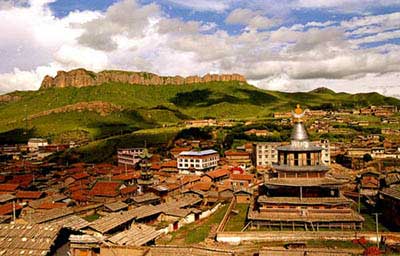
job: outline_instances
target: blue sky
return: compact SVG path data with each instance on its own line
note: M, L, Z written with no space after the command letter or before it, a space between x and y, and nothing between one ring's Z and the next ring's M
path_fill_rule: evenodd
M221 0L93 0L89 1L69 0L2 0L0 6L0 56L4 61L0 63L0 93L16 90L37 89L45 74L54 75L59 69L68 70L81 67L97 71L104 69L121 69L147 71L165 75L203 75L207 73L241 73L253 84L262 88L287 91L305 91L324 86L337 91L360 92L375 91L400 98L400 1L396 0Z

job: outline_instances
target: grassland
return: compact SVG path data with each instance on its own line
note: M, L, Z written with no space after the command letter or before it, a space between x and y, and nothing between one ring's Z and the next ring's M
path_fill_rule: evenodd
M292 108L298 103L315 108L328 102L337 107L357 107L366 106L371 104L376 105L391 104L400 105L400 100L383 96L376 93L349 95L344 93L335 93L326 89L315 90L307 93L290 93L262 90L246 83L236 82L211 82L202 84L150 86L113 83L97 86L78 88L72 87L47 89L36 91L15 92L10 94L19 96L20 100L0 104L0 133L15 131L22 128L26 128L32 131L32 135L54 139L65 138L65 134L71 131L77 131L87 134L88 139L94 140L116 135L128 133L140 129L144 129L175 125L185 119L200 119L209 117L221 119L252 120L269 118L276 111L286 111ZM61 113L55 113L35 118L29 118L33 115L42 113L46 111L77 103L95 101L111 103L124 109L104 116L86 110ZM29 121L25 121L27 116Z
M249 204L237 204L233 210L238 212L238 214L231 213L231 216L228 221L225 227L224 231L240 231L245 227L246 223L246 219L249 206Z
M226 211L228 206L224 205L225 206L220 207L216 212L206 219L193 223L187 225L182 227L178 231L171 233L172 236L170 240L163 242L169 244L181 245L184 244L194 244L202 242L207 238L213 226L218 226L224 215Z

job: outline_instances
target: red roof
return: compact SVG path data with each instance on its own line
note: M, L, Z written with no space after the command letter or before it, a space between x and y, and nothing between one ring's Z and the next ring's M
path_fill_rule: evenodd
M245 152L230 151L226 151L225 154L225 156L249 156L249 153Z
M4 183L6 184L0 184L0 191L14 192L19 186L18 184Z
M85 173L78 173L71 176L76 180L84 179L90 176L89 174Z
M228 176L230 172L228 170L224 169L220 169L216 170L210 171L205 174L206 175L212 178L213 179L225 176Z
M117 175L112 177L113 180L119 180L126 181L140 178L140 172L133 172L135 173L130 173Z
M9 204L5 204L1 206L0 207L0 215L8 215L13 213L13 203L7 203ZM18 205L20 204L15 204L15 209L16 211L22 209L22 206Z
M230 177L233 180L244 180L249 181L253 180L253 175L249 174L231 174Z
M49 209L60 208L67 207L67 204L66 203L56 202L52 203L54 202L45 202L41 204L40 204L38 208L39 209Z
M16 193L16 197L20 199L39 199L43 194L43 192L39 191L19 191Z
M156 163L154 163L151 165L151 169L154 170L159 170L161 167L161 165Z
M80 202L84 202L88 201L88 197L87 193L89 192L86 191L76 191L71 194L71 198L76 201Z
M17 184L19 184L19 186L25 188L29 186L33 181L33 175L31 174L25 174L23 175L17 175L13 177L10 181L10 183Z
M177 161L175 160L169 160L171 161L164 162L162 163L161 168L177 168Z
M210 190L210 189L212 185L212 183L210 182L199 182L195 184L191 187L191 190L199 190L206 191Z
M89 195L98 196L113 197L118 196L119 192L119 188L121 184L118 182L97 182L91 190Z
M126 187L120 190L121 194L124 195L125 195L136 192L137 191L137 187L135 186L130 186Z

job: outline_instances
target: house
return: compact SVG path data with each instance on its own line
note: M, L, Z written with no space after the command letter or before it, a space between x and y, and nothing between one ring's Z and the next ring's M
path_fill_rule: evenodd
M367 196L375 196L378 194L380 187L380 174L379 172L367 170L360 174L359 179L359 186L360 194Z
M267 136L273 134L267 130L266 130L251 129L244 132L244 133L249 136L249 135L262 136Z
M396 185L388 188L383 188L379 193L380 203L383 214L383 215L380 219L387 223L389 227L396 228L400 228L400 186Z
M226 179L230 178L229 177L230 172L228 170L224 169L217 169L219 170L215 170L207 172L204 176L201 177L201 180L207 182L217 182Z
M115 202L104 204L105 210L111 212L118 212L123 210L127 210L129 205L121 201L117 201Z
M123 182L126 186L131 186L135 184L136 184L138 178L139 180L140 176L140 172L129 172L131 173L126 173L113 176L111 180Z
M0 184L0 192L4 192L13 193L19 188L19 185L18 184L8 183L2 183L4 184Z
M139 195L135 196L131 198L134 204L139 206L144 205L156 205L160 203L160 200L161 198L153 193L145 193L147 194Z
M193 148L191 147L176 147L170 150L170 154L175 158L173 159L177 159L180 153L187 151L189 151Z
M232 166L239 166L243 168L244 169L246 169L252 166L252 161L249 153L248 152L232 151L226 151L225 154L226 159L228 160L228 164Z
M236 191L244 188L245 189L249 187L253 182L254 180L254 176L250 174L231 174L230 176L230 180L232 184L234 191Z
M108 182L102 181L98 181L93 187L90 191L89 194L93 197L106 199L107 198L112 198L117 197L120 193L119 188L120 190L121 184L120 182L114 182L110 181Z
M162 162L160 167L159 170L163 172L174 173L178 173L177 165L177 161L175 160L171 160L163 162Z
M139 155L140 155L144 152L144 148L120 148L117 150L118 166L122 166L135 167L136 165L140 160Z
M240 204L241 203L245 203L249 204L251 200L252 194L252 192L247 189L241 189L236 191L235 190L234 195L236 199L236 202Z
M17 191L16 195L17 201L21 203L28 202L42 198L44 195L44 193L40 191Z
M29 139L27 144L28 146L29 151L37 151L42 147L48 146L48 141L46 139L40 138L32 138L30 139Z
M217 166L219 159L219 155L217 151L210 149L209 150L195 151L185 151L180 153L177 160L177 167L180 173L184 174L188 174L193 173L197 175L203 174L205 172L213 169Z

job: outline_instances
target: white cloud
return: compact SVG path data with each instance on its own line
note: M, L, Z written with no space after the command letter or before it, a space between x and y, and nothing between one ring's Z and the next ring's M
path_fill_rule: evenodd
M279 21L275 19L271 19L265 16L261 15L261 13L259 12L253 11L249 9L238 8L238 9L233 10L227 17L225 21L226 23L231 24L241 24L249 26L250 28L257 29L267 28L278 24Z
M166 0L169 2L183 7L192 9L200 11L213 11L220 12L224 11L229 8L230 4L231 3L235 1L233 0L217 0L219 1L211 0Z

